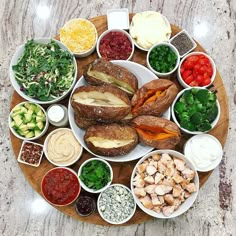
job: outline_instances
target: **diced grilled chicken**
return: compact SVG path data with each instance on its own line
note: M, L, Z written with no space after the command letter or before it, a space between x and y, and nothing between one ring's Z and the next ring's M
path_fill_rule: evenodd
M187 185L186 190L190 193L196 192L197 191L196 187L194 183L191 183Z
M155 184L158 184L164 177L165 176L157 172L155 175L155 180L154 178Z
M163 185L157 185L156 189L155 187L155 192L157 195L161 195L161 196L166 194L170 192L173 188L169 186Z
M133 185L137 187L141 188L145 186L145 181L140 177L141 178L137 178L137 179L133 181Z
M145 177L144 180L146 183L150 184L154 184L155 182L154 177L149 175Z
M180 171L183 171L185 168L185 161L181 159L175 157L174 160L175 166L176 164L176 169Z
M146 169L146 171L148 175L152 175L156 173L157 172L157 168L153 167L155 166L149 165L148 165Z
M153 160L158 161L159 161L161 157L160 156L159 154L153 154L152 156Z
M191 179L192 181L195 175L195 172L189 168L185 168L182 172L182 173L184 177L185 178L191 181Z
M167 167L161 162L159 161L157 165L157 169L159 173L164 174Z
M154 185L149 185L144 188L147 193L150 194L151 194L155 192L155 189L157 185L153 184Z
M175 206L164 206L162 209L163 214L168 217L169 216L174 212L175 208Z
M137 197L142 197L146 196L147 193L146 192L144 189L145 188L136 187L135 189L134 187L134 192Z
M138 173L144 173L142 172L146 171L146 167L148 166L148 161L145 161L137 167Z
M167 204L169 205L173 205L174 203L174 198L172 194L166 194L165 196L164 194L164 199Z
M153 207L153 205L151 199L147 194L145 197L139 199L140 201L143 205L145 207L148 209L152 209Z
M178 185L180 183L184 180L182 176L177 173L175 173L172 178Z
M183 190L180 185L176 185L175 187L174 185L173 192L173 197L180 197L182 192L183 192Z
M156 193L152 193L151 196L152 203L154 206L158 205L162 205L162 203Z

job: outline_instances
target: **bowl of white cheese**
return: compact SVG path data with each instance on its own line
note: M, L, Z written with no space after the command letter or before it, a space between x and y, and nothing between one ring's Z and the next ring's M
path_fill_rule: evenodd
M136 13L133 17L130 25L130 29L129 32L134 42L135 46L144 51L147 51L154 45L161 42L168 42L171 36L171 27L169 22L165 16L158 12L152 11L143 11L145 12Z
M222 159L223 153L222 145L221 144L217 138L212 135L208 134L199 134L190 138L186 143L184 149L184 153L185 157L191 161L195 167L197 171L204 172L210 171L217 167L220 163Z

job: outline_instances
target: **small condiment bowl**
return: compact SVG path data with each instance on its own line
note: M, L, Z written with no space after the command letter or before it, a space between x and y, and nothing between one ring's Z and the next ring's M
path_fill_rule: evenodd
M83 217L85 217L89 216L95 212L96 208L96 202L95 197L82 193L81 193L77 199L75 203L75 209L78 214ZM90 207L90 209L84 209L87 207ZM91 205L89 206L88 206L88 202Z
M193 135L199 134L206 133L213 129L215 127L219 120L221 111L220 110L220 105L218 99L216 100L216 104L218 109L218 113L216 117L212 123L211 124L211 129L204 132L202 131L191 131L186 129L181 126L177 118L176 114L174 110L175 105L180 98L183 94L186 91L190 90L194 88L199 89L204 89L208 90L206 88L198 87L191 87L182 90L178 93L175 99L172 104L171 109L171 115L173 120L176 124L182 131L182 132Z
M208 58L212 67L213 71L213 73L211 77L211 81L208 85L204 86L200 86L200 87L205 88L209 87L214 82L216 75L216 67L215 63L211 57L205 53L203 52L193 52L188 54L180 61L179 66L177 72L177 77L178 81L182 87L186 88L190 88L194 86L192 86L188 85L183 79L181 75L181 67L186 59L191 56L198 55L196 56L200 55L204 55L207 59Z
M107 161L100 158L91 158L89 159L84 162L83 162L78 171L78 175L80 180L81 186L85 191L92 193L99 193L101 192L111 185L113 178L113 171L111 166ZM84 166L90 162L93 161L96 160L102 162L106 165L107 165L110 171L110 181L104 186L100 189L97 190L90 188L87 186L85 184L81 179L80 177Z
M102 219L111 224L117 225L126 223L127 222L132 218L136 210L136 204L131 191L129 188L122 184L113 184L111 185L100 193L98 197L97 203L97 207L99 214L102 218ZM111 189L117 188L115 187L120 187L126 189L130 194L134 202L134 207L131 212L131 213L128 217L121 221L117 222L107 219L104 215L101 209L100 202L103 196L107 192ZM109 202L105 203L108 204L109 204ZM124 210L123 208L122 210Z
M46 112L44 108L38 104L33 102L31 102L25 101L27 102L22 102L16 105L11 111L9 115L8 120L9 127L12 133L18 138L22 140L32 141L40 138L47 132L49 125L48 117ZM12 122L14 121L12 117L14 110L23 105L24 107L24 104L33 104L35 106L39 107L41 111L42 111L45 116L45 122L43 130L41 131L39 135L29 138L24 137L24 136L19 134L12 126ZM29 121L28 123L30 123Z
M41 184L41 192L46 201L47 201L51 204L57 206L67 206L73 203L78 197L80 193L81 189L79 178L74 170L66 167L56 167L52 169L51 169L46 173L42 179ZM66 199L65 195L69 195ZM62 177L62 175L63 171L64 173ZM63 183L64 179L65 181L63 185ZM60 201L64 200L64 202Z
M46 157L49 162L56 166L63 167L71 166L79 160L83 152L83 147L75 137L72 130L68 128L57 128L48 134L44 142L44 153ZM66 162L60 161L61 162L57 161L51 159L49 154L48 151L48 145L49 141L52 136L56 135L57 132L62 132L60 131L70 133L71 137L73 137L73 141L74 141L80 146L80 150L77 156L71 160ZM64 145L61 141L60 141L58 145L56 147L56 143L54 146L56 148L64 148L63 150L66 152L71 150L71 146L67 148ZM58 150L56 151L61 151L62 153L62 150ZM64 156L64 153L63 154Z
M86 19L82 18L76 18L70 20L61 28L60 33L60 39L72 52L76 57L81 58L86 57L92 54L94 51L95 50L98 36L96 27L95 26L92 22ZM92 42L91 47L81 52L73 51L70 45L71 42L73 37L68 37L68 39L64 41L62 37L61 36L63 29L67 30L67 27L69 30L67 31L72 31L72 27L78 27L74 29L74 34L78 33L77 31L81 30L81 33L77 36L80 37L81 44L83 44L89 39L88 37L88 33L82 31L86 29L85 23L86 25L87 23L87 27L89 27L91 31L94 35L94 42ZM80 27L80 23L84 24L82 25L84 26ZM81 39L81 37L86 37L83 39Z
M177 69L179 65L180 61L180 57L178 51L172 44L166 42L163 42L156 44L152 46L149 50L147 54L146 61L146 63L149 69L159 77L167 77L174 73ZM150 61L150 55L154 49L161 46L165 46L169 48L176 56L177 57L176 61L175 66L171 71L164 73L158 71L151 66ZM164 59L162 62L165 63Z
M149 215L154 217L157 218L165 219L172 218L176 217L186 212L194 203L197 197L199 189L199 177L197 171L192 163L181 153L174 150L170 150L169 149L165 150L156 150L151 152L144 156L138 161L133 170L131 177L131 190L135 200L140 209ZM166 153L173 157L177 157L177 158L185 161L187 166L188 167L192 170L194 171L195 175L193 181L196 187L196 192L191 193L191 195L182 203L181 204L178 209L175 210L170 216L166 216L162 213L154 212L156 211L147 208L143 205L135 194L134 191L134 187L133 183L135 175L137 171L138 166L153 155L158 155L163 154Z
M183 30L178 33L172 37L169 41L170 43L176 47L179 52L180 56L180 58L182 58L192 51L197 47L197 44L196 43L190 35L184 28ZM185 35L186 39L187 39L190 41L188 42L192 44L192 47L188 49L188 50L184 52L186 53L181 54L180 50L178 50L178 47L174 42L176 39L182 40L181 37L181 35ZM179 42L183 45L181 45L179 47L184 46L185 46L183 41Z
M40 165L42 159L43 153L43 145L33 142L24 140L22 143L21 147L17 160L19 162L30 166L37 167ZM32 146L36 146L40 147L41 151L40 150L40 155L38 160L35 164L31 163L29 162L31 161L23 160L22 156L23 154L23 150L25 146L25 145L29 144ZM36 154L32 152L31 153L27 151L27 155L30 156L32 156L32 158L36 158L35 157ZM31 159L30 157L28 158ZM31 151L33 151L32 149Z
M134 44L132 39L129 33L128 34L125 30L119 29L111 29L104 31L99 37L97 42L96 49L97 53L99 57L100 58L104 57L101 55L100 48L101 41L105 36L114 32L116 32L124 34L127 38L131 44L132 49L127 59L124 59L120 57L118 58L111 58L107 60L131 60L132 56L133 58L134 50ZM124 49L121 49L120 47L120 52L122 53Z
M203 172L207 172L212 170L216 168L220 163L222 159L223 153L222 145L221 144L217 138L212 135L208 134L199 134L192 137L185 143L184 148L184 153L185 157L191 161L195 167L197 171ZM204 161L208 161L208 166L207 164L204 168L203 163Z

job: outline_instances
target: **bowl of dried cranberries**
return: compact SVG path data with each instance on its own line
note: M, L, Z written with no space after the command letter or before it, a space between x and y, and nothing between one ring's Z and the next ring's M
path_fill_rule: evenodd
M186 55L181 61L178 68L177 77L180 84L185 88L193 87L197 86L202 87L209 87L213 82L215 78L216 74L216 66L213 60L210 56L205 53L201 52L193 52L191 53Z
M96 47L97 53L100 58L104 58L106 60L129 60L132 58L134 51L134 44L131 37L126 31L119 29L110 29L102 33L98 39Z

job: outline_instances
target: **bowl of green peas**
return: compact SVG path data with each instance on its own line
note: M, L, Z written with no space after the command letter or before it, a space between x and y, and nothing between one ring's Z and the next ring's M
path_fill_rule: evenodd
M146 62L149 69L159 77L167 77L174 73L177 69L180 62L180 56L177 49L172 45L169 43L165 42L161 42L152 46L149 50L147 54Z

